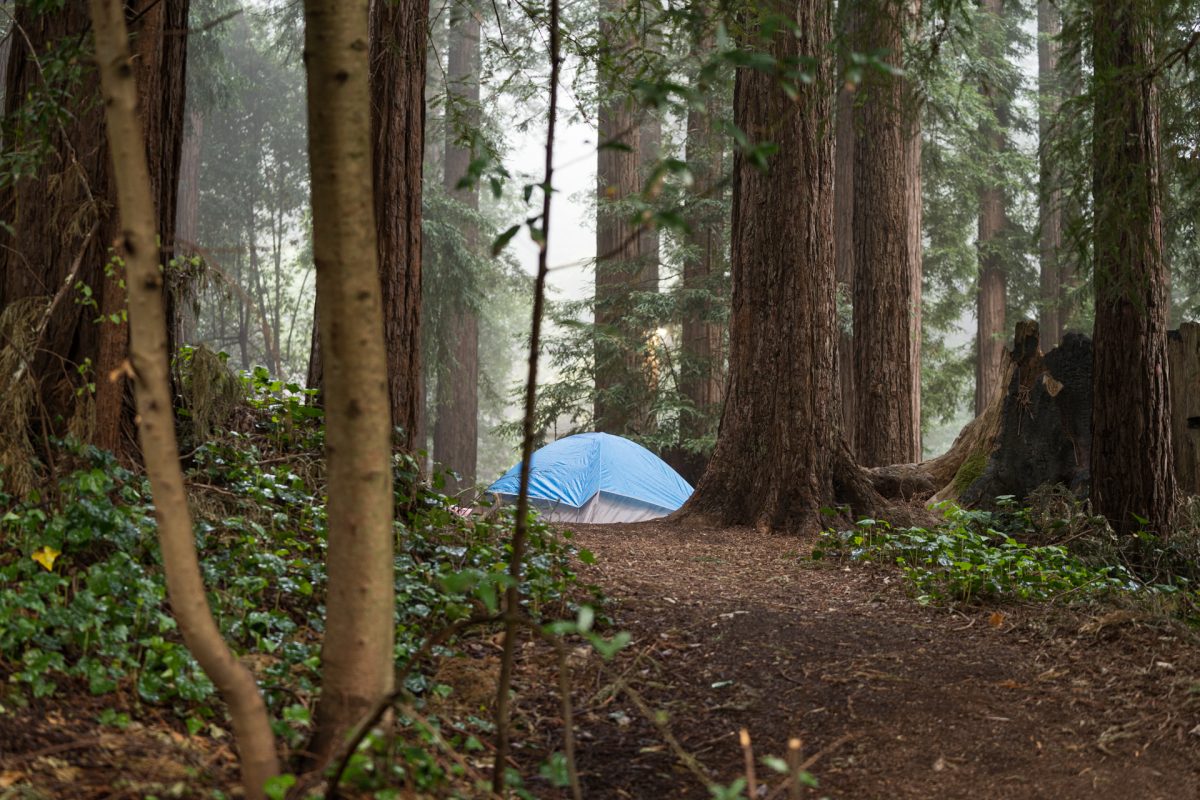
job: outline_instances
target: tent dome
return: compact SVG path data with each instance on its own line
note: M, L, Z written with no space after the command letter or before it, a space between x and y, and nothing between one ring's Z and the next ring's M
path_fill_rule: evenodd
M667 464L647 449L627 439L606 433L583 433L562 438L536 451L532 454L529 493L531 504L548 520L570 522L633 522L664 517L682 506L694 489ZM504 501L515 502L519 489L521 463L517 463L486 490Z

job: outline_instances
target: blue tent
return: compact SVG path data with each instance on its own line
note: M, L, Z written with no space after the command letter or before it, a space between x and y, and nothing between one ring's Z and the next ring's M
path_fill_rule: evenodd
M585 433L562 438L536 451L532 457L529 492L531 504L550 520L573 522L633 522L665 516L682 506L694 489L667 464L647 449L622 437L603 433ZM515 502L518 493L521 466L519 462L486 490L506 502Z

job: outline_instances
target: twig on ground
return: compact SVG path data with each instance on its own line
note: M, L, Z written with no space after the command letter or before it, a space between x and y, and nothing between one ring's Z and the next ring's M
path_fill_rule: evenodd
M712 783L709 771L690 753L681 745L668 726L654 711L639 693L626 682L620 681L620 690L626 694L646 719L656 727L662 737L682 764L707 788Z

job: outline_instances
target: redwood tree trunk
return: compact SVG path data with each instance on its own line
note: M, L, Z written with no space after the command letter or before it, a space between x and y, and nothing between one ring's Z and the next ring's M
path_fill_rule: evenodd
M389 392L392 426L402 429L398 445L411 452L425 447L424 394L420 356L422 163L424 148L424 91L428 0L370 0L370 67L372 154L374 165L374 195L379 270L382 289ZM308 386L324 389L325 361L317 331L320 312L314 309L314 335L308 370Z
M383 304L392 425L403 429L401 444L411 450L424 445L420 320L421 282L421 223L424 96L428 0L370 0L370 44L375 210Z
M71 94L79 103L50 135L47 159L35 173L0 191L0 208L11 228L0 232L0 310L23 298L66 293L47 321L33 368L48 419L68 420L76 413L76 390L84 380L77 369L87 364L97 389L91 441L100 447L121 451L132 416L125 384L108 378L127 357L128 331L124 321L95 323L100 313L122 319L126 302L120 274L105 275L109 249L120 232L108 154L103 107L91 100L98 93L96 74L88 72ZM155 0L127 1L141 117L161 240L160 262L168 263L172 247L183 122L187 36L163 31L184 31L188 24L189 0L161 4ZM15 22L28 37L15 35L6 72L5 113L15 115L29 98L41 96L43 78L36 62L66 43L83 40L89 28L87 4L71 0L56 10L35 10L28 2L15 5ZM95 306L78 303L77 281L90 287ZM15 140L6 146L23 146Z
M1049 0L1038 0L1039 159L1040 171L1039 212L1040 324L1043 350L1049 351L1061 342L1066 323L1066 307L1059 255L1062 244L1062 194L1058 186L1060 177L1052 164L1048 147L1052 126L1061 104L1061 83L1058 64L1060 45L1056 38L1061 31L1061 18L1057 7Z
M175 250L177 255L190 257L196 254L199 240L199 175L205 118L199 110L191 109L186 118L182 142L179 176L178 204L176 216ZM190 293L186 284L177 281L183 303L177 307L172 334L177 345L191 341L195 325L195 315L189 303Z
M723 398L723 326L715 320L720 297L724 259L724 232L721 183L723 179L724 141L713 122L718 112L716 99L710 94L703 109L689 108L686 137L686 157L693 174L693 211L687 241L689 253L683 264L682 286L684 293L682 329L682 363L680 369L680 389L695 410L695 415L687 415L680 421L684 439L697 439L716 434L716 414ZM697 43L695 51L702 61L714 48L712 31L705 31Z
M1095 510L1106 517L1117 531L1130 532L1142 528L1168 535L1176 492L1170 421L1171 415L1166 342L1167 314L1166 270L1163 255L1159 113L1156 79L1145 78L1155 64L1155 7L1151 0L1094 0L1092 39L1095 70L1093 152L1093 195L1095 202L1093 237L1095 294L1092 500Z
M637 195L640 189L640 119L627 96L609 89L607 102L602 102L598 112L597 201L595 299L595 383L594 430L619 434L631 433L638 423L638 406L642 399L637 355L630 346L637 334L630 324L633 294L644 287L639 286L642 237L628 210L613 206ZM626 41L625 24L612 18L622 13L622 5L616 0L604 0L601 4L601 38L613 50L615 60L620 64L632 42ZM611 83L615 76L602 76L602 82Z
M753 142L770 141L778 146L765 172L750 165L739 151L734 160L732 235L732 301L729 391L714 456L682 514L706 516L726 524L755 524L762 528L813 531L825 524L819 509L843 500L856 503L862 495L863 475L853 464L842 435L840 406L837 401L835 289L833 235L833 131L827 123L832 112L828 68L822 61L815 83L797 85L798 100L791 100L774 74L747 68L737 70L734 105L735 122ZM770 53L781 62L828 49L831 37L829 5L821 0L803 0L799 4L777 5L772 9L795 19L797 28L775 33L769 41Z
M449 339L444 346L437 383L437 410L433 436L433 452L435 460L458 475L458 479L447 475L446 492L454 493L475 484L477 453L478 395L478 347L479 329L477 312L464 300L452 313L450 322L445 329ZM478 125L479 83L479 21L469 9L462 17L452 16L449 30L448 83L447 91L463 108L467 131ZM444 183L446 192L474 211L479 207L478 189L455 189L459 181L467 172L472 155L470 148L461 146L460 131L447 123L445 142ZM471 250L477 247L478 233L472 227L463 233Z
M911 410L914 441L913 461L919 461L923 457L921 396L922 390L922 360L923 236L922 153L922 123L923 99L915 82L905 82L904 120L907 139L905 149L905 182L907 193L908 226L906 239L911 263L910 281L911 289L909 314L910 338L910 360L912 372L910 387L912 395ZM907 0L906 5L906 47L921 34L921 0Z
M854 178L856 126L855 119L855 91L843 80L838 82L836 106L834 218L836 279L839 299L845 304L851 303L854 295L855 260L854 219ZM845 434L851 450L855 449L856 402L854 376L854 349L852 327L839 318L838 355L838 368L843 419L847 422ZM855 18L854 7L851 2L841 2L838 9L839 34L847 43L847 49L852 48L854 37L853 23Z
M977 304L977 346L975 412L978 416L988 407L992 398L1002 390L1001 382L1006 331L1006 276L1000 251L1000 238L1007 227L1006 198L999 180L991 181L986 180L980 188L977 245L979 256L979 270ZM993 113L994 120L986 124L980 132L981 138L998 158L1007 145L1004 132L1008 115L1008 98L1004 97L1001 89L985 81L981 90ZM1004 0L983 0L981 26L984 30L985 43L994 40L1004 8Z
M855 453L859 462L871 466L919 460L919 426L914 408L920 377L914 361L913 294L918 266L910 242L913 197L909 188L911 137L907 93L901 77L878 70L865 71L854 121L858 128L855 140L853 237L855 250L854 311L854 380L856 395ZM888 63L901 67L908 0L865 0L857 8L855 49L861 52L885 51Z

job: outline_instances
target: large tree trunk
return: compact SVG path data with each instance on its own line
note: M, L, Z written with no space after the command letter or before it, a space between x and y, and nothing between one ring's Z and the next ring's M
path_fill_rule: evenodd
M1150 0L1094 0L1092 39L1095 69L1093 150L1093 241L1095 306L1092 500L1096 511L1106 516L1116 530L1128 532L1144 527L1168 535L1176 493L1170 426L1171 410L1166 349L1167 308L1166 271L1163 256L1159 116L1156 78L1146 77L1156 64L1154 52L1156 8Z
M724 260L724 222L721 202L724 165L724 140L714 123L719 112L717 99L710 92L703 109L690 108L687 116L686 157L693 174L691 227L687 235L688 254L683 263L682 288L684 293L680 377L681 394L692 404L695 413L686 415L680 420L684 439L696 440L715 435L718 410L723 399L724 379L723 326L716 321L721 295ZM697 60L705 60L714 48L714 36L710 30L703 33L695 46Z
M919 390L919 371L914 363L913 324L915 274L918 268L910 240L913 195L910 191L911 129L908 93L900 76L880 70L865 71L855 115L854 211L853 234L855 253L854 306L854 381L856 398L855 451L859 463L872 466L913 461L919 458L919 426L913 404ZM863 0L856 8L855 49L861 52L885 51L888 64L901 68L908 0Z
M454 493L474 485L476 476L478 409L478 352L479 324L476 310L464 299L451 313L449 324L445 327L447 340L442 349L436 386L437 406L433 437L433 453L435 460L460 477L447 476L446 492ZM474 211L478 209L479 200L477 188L456 189L458 182L467 174L472 155L471 148L462 146L461 130L472 131L478 126L479 82L479 20L469 8L450 17L447 91L453 104L461 110L461 126L447 124L445 140L444 185L447 193ZM478 245L478 234L471 225L463 232L468 247L474 250Z
M1006 198L999 177L987 176L980 188L977 244L979 264L977 307L975 414L980 415L1002 389L1007 291L1000 239L1007 228ZM993 119L984 125L980 132L981 139L991 150L995 157L994 165L1000 162L1000 155L1007 146L1005 132L1007 125L1009 98L1005 97L1002 89L985 80L981 91L992 112ZM994 58L998 55L992 52L1004 8L1004 0L981 0L981 24L985 53Z
M229 708L241 760L245 796L254 800L265 797L264 784L278 773L278 760L266 706L250 671L238 661L222 637L208 605L197 556L175 435L169 380L168 330L155 226L165 218L157 211L146 151L155 152L143 142L143 128L138 116L139 98L125 24L125 5L118 0L91 0L91 12L112 160L117 209L121 217L121 235L113 242L125 260L129 291L129 367L124 371L133 378L138 412L138 431L152 491L170 603L185 644L217 688ZM134 52L144 55L147 43L143 38Z
M388 353L386 349L374 215L381 205L373 200L372 184L379 182L379 149L372 160L372 121L369 76L380 64L368 62L368 0L305 0L305 60L307 73L314 257L321 308L320 335L325 382L328 530L326 628L322 649L322 691L316 711L316 730L309 750L320 765L340 746L346 731L392 689L394 622L392 494ZM393 27L424 30L424 9L387 4L376 12L396 13L390 24L373 29L372 49L391 50ZM404 198L391 194L383 212L405 209ZM420 105L420 93L410 96Z
M1059 260L1063 232L1062 203L1059 174L1053 165L1048 141L1062 100L1058 62L1060 46L1057 38L1061 31L1061 18L1057 7L1049 0L1038 0L1038 73L1039 171L1040 179L1039 204L1040 329L1043 345L1048 351L1062 340L1066 322L1064 287Z
M388 382L392 426L402 429L399 445L412 453L425 446L424 393L420 354L421 262L421 191L424 132L424 73L428 0L370 0L370 64L372 155L374 163L374 194L379 268L383 300ZM323 389L328 368L317 332L323 311L314 310L314 338L308 371L308 386Z
M74 429L88 431L94 445L122 451L126 429L131 432L132 414L123 380L110 378L127 356L128 330L124 321L125 295L119 270L107 270L108 249L120 234L101 106L90 101L97 89L96 74L86 74L80 86L69 89L80 102L49 136L47 160L31 175L0 191L0 207L9 226L0 235L0 310L24 298L43 297L50 312L43 325L39 319L40 340L31 370L48 420L71 420L78 412L76 391L87 379L96 383L94 419ZM136 26L131 30L142 123L161 240L160 262L166 264L171 257L183 121L187 36L173 33L187 29L189 1L132 0L125 4ZM86 4L73 0L54 10L41 10L28 3L16 4L14 21L26 35L13 37L5 84L5 113L17 115L26 101L40 98L46 90L38 61L57 48L83 40L89 26ZM91 288L90 302L79 303L78 282ZM98 325L94 320L102 314L106 320Z
M772 73L746 68L738 69L735 88L735 122L753 142L770 141L779 147L764 172L747 163L741 152L735 154L732 229L732 301L729 391L714 455L681 516L700 515L727 524L755 524L762 528L813 532L826 523L819 510L846 501L865 511L860 501L873 496L863 474L853 463L842 434L840 405L837 401L835 278L833 268L833 131L827 123L832 112L828 68L822 61L815 82L794 87L799 97L792 101ZM768 42L772 56L784 63L803 55L825 52L831 39L829 5L819 0L804 0L798 4L772 6L772 10L796 20L796 28L775 33Z

